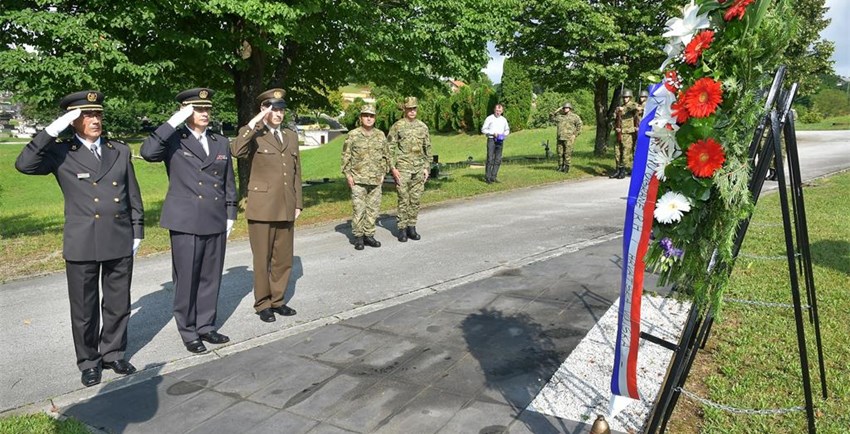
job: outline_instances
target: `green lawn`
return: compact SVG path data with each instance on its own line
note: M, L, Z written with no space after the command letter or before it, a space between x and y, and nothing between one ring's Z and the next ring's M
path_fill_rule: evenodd
M64 265L61 255L63 215L63 202L61 192L52 176L26 176L14 170L14 162L24 143L0 145L0 200L0 281L62 269ZM567 175L555 171L556 159L544 160L544 149L540 143L548 139L554 155L554 128L522 131L511 135L505 143L504 162L499 175L501 183L488 185L483 182L483 168L447 167L442 171L449 176L429 181L422 203L429 204L494 192L603 174L612 169L613 157L597 158L592 156L593 127L588 127L577 141L573 159L573 170ZM300 226L349 218L351 211L349 190L340 173L340 154L343 141L342 136L319 148L302 151L302 167L305 181L329 178L331 182L304 187L305 209L299 221ZM141 256L169 249L168 232L157 226L162 204L168 185L163 164L152 164L137 158L134 163L145 206L146 236L140 251ZM483 162L486 155L484 137L479 135L436 135L432 137L434 155L438 154L441 164L465 161L471 156L475 162ZM394 213L396 199L393 185L385 184L382 213ZM240 215L230 239L246 238L247 225ZM137 156L139 142L131 142Z
M0 434L89 434L90 431L81 422L72 419L58 420L51 417L46 414L40 413L38 414L14 416L0 418Z
M846 116L841 116L826 118L822 122L810 124L796 124L796 130L846 130L850 129L850 115L844 115Z
M716 402L742 408L785 408L805 405L792 309L748 307L726 302L721 320L715 323L707 348L700 353L686 387L696 391ZM805 188L805 203L826 366L829 399L821 400L813 328L806 320L808 352L818 417L816 422L818 433L844 434L850 432L850 327L846 318L850 308L850 231L846 211L850 205L850 172L813 182ZM786 259L765 260L751 258L784 256L785 246L778 194L771 194L760 201L733 275L727 297L742 299L792 303ZM701 433L806 433L805 412L800 412L779 416L748 416L736 415L710 408L702 408L702 417L684 397L676 411L676 420L669 432Z

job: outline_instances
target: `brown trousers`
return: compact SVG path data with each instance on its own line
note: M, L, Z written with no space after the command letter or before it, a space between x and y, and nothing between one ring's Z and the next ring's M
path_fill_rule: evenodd
M267 222L248 220L249 239L253 257L255 309L258 312L264 309L284 305L284 296L292 269L293 259L294 225L293 221Z

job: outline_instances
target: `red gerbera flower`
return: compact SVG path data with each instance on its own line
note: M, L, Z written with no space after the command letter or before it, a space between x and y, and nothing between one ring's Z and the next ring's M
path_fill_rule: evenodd
M716 111L717 107L722 101L722 83L711 78L705 77L698 80L689 88L685 91L683 101L684 105L690 116L698 118L706 117L712 114Z
M755 0L735 0L731 7L724 13L724 21L730 21L736 18L741 21L746 11L746 8Z
M725 160L724 152L722 147L718 142L711 138L703 140L698 140L690 145L687 152L687 166L695 176L704 178L710 177L721 167Z
M698 58L702 55L703 51L709 48L713 40L714 35L714 31L706 30L697 34L685 48L684 53L684 60L687 64L696 65Z
M681 97L671 105L671 113L676 119L678 124L684 124L689 118L689 114L682 101Z

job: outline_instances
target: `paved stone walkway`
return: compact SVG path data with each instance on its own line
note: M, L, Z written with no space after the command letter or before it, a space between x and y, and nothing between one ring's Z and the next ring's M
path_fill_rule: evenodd
M61 409L63 414L75 417L103 431L119 433L351 433L587 433L590 425L525 410L558 367L618 296L620 240L616 240L520 268L509 269L495 276L290 337L197 366L159 376L111 392L107 386L98 396Z

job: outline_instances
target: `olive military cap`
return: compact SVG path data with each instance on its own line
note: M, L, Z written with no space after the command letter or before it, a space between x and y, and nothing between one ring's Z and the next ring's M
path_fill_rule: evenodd
M71 111L76 109L80 109L83 111L102 111L103 109L102 103L104 98L104 94L98 91L89 91L91 90L72 93L62 98L59 103L60 108L64 110Z
M375 115L376 114L376 110L374 105L370 104L366 104L362 106L360 111L360 115L367 114Z
M418 106L418 102L417 98L412 96L407 96L409 97L405 97L403 105L404 110L405 109L411 108L415 108Z
M563 108L567 108L571 109L573 108L571 104L569 102L565 102L562 107Z
M265 91L258 95L257 99L261 106L269 105L274 108L280 108L278 109L286 108L286 103L284 99L286 93L284 89L278 88L274 88Z
M627 89L625 89L622 94L622 97L633 97L633 94L631 90Z
M211 99L214 92L208 88L195 88L187 90L181 92L176 96L176 100L183 105L191 105L195 107L212 107L212 103Z

